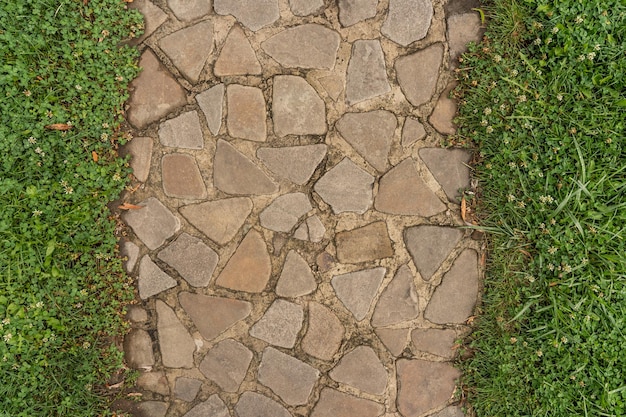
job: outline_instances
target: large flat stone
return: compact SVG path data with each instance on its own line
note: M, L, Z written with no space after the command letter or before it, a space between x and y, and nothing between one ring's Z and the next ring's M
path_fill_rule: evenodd
M262 68L252 47L248 39L243 30L239 25L235 24L226 39L214 67L214 72L216 76L220 77L238 75L253 75L262 73Z
M218 84L197 95L196 99L206 119L209 129L213 135L218 135L221 127L223 110L224 93L225 89L224 84Z
M383 395L387 386L387 373L383 365L372 348L367 346L359 346L345 355L339 362L337 366L330 371L329 376L336 381L347 384L364 392L375 395Z
M319 24L304 24L287 29L269 38L260 45L264 51L284 67L331 69L334 67L340 41L340 37L338 33Z
M296 230L292 236L297 239L317 243L323 239L326 229L321 221L317 215L314 215L307 218Z
M251 200L246 197L235 197L185 206L180 209L181 214L195 227L216 243L224 245L230 241L237 233L251 212L253 205Z
M131 155L130 166L133 170L133 174L138 181L143 182L147 180L149 174L151 163L153 144L153 139L150 137L134 137L131 141L124 145L125 151Z
M221 399L219 398L217 394L214 394L205 401L200 403L195 406L187 413L183 417L231 417L230 413L228 409Z
M323 144L273 148L259 148L257 151L257 156L273 173L294 183L300 185L304 185L311 177L317 167L326 155L327 149L327 145Z
M342 342L345 330L340 321L330 309L316 302L309 302L308 309L308 326L307 331L301 343L302 349L308 354L317 358L328 361L332 360L334 356L337 352Z
M395 65L398 82L406 98L412 105L417 107L429 101L434 94L443 57L443 48L442 44L437 43L410 55L400 57L396 60Z
M340 162L315 183L314 189L326 203L332 207L334 213L351 212L355 212L362 214L369 209L372 203L372 196L374 177L359 167L347 157Z
M158 133L161 144L165 146L190 149L202 149L204 146L204 140L197 112L193 111L189 111L162 123L159 127Z
M339 0L338 4L339 10L339 20L342 26L348 27L375 16L378 3L378 0Z
M154 250L161 246L165 241L176 233L180 228L180 220L175 216L156 198L151 197L138 204L142 209L130 210L123 215L123 219L132 229L137 236L149 249Z
M258 215L261 226L274 231L281 232L289 232L296 224L302 216L312 209L311 203L306 195L300 192L285 194L278 197Z
M340 262L345 263L360 263L393 256L394 254L391 242L389 238L386 224L380 220L362 227L347 231L339 232L336 236L337 256Z
M457 127L454 121L457 111L457 104L455 100L449 97L451 90L455 87L455 83L451 83L441 94L429 118L430 124L439 132L445 135L455 135Z
M448 17L447 22L449 49L450 59L452 64L456 63L461 54L467 50L467 45L471 42L480 42L481 38L481 24L479 14L475 12L470 13L454 14Z
M167 20L167 14L160 8L148 0L136 0L128 4L128 8L137 10L144 16L144 33L138 38L131 43L134 45L141 43L147 38Z
M362 320L366 317L386 272L386 268L382 267L369 269L338 275L331 279L331 283L339 299L354 316L358 322Z
M272 194L278 191L278 187L258 166L228 143L220 139L217 143L216 153L214 159L214 183L217 188L225 193L239 195L255 195Z
M454 202L459 202L459 190L470 188L470 173L469 164L471 157L471 153L463 149L422 148L418 153L435 178L441 185L449 199Z
M200 240L183 232L177 239L158 254L158 258L169 264L191 285L195 287L206 287L208 284L218 262L219 258L217 253Z
M292 417L292 414L287 411L284 407L277 402L263 395L253 392L247 391L242 394L239 401L235 407L235 412L238 417Z
M197 82L207 60L213 49L213 26L211 22L207 21L203 21L194 25L175 32L164 37L159 40L159 46L164 53L169 57L184 77L193 83Z
M214 0L214 9L217 14L222 15L232 15L246 27L253 31L257 31L263 27L271 24L277 20L280 16L278 0Z
M447 227L425 225L407 228L404 233L404 238L406 246L423 280L429 280L438 269L456 245L460 240L463 234L462 230Z
M454 343L457 336L455 331L451 329L414 329L411 335L412 340L415 350L423 352L427 352L449 360L453 358L455 352L453 349Z
M303 77L288 75L279 75L274 78L272 111L275 134L281 137L288 135L321 135L326 133L326 111L324 102L310 84Z
M217 344L209 350L199 366L199 370L209 379L216 383L220 388L227 392L237 392L247 373L253 354L246 346L232 339L225 339Z
M161 160L162 178L163 189L167 196L188 199L201 199L207 197L206 187L195 159L192 155L179 153L165 154Z
M136 384L138 388L165 396L169 395L170 391L168 383L167 378L164 372L160 371L154 372L141 372L137 380Z
M123 265L127 273L132 273L139 257L140 250L138 246L134 243L126 239L122 239L120 242L120 255L123 261Z
M426 136L426 131L422 123L415 119L410 117L407 117L404 124L402 132L402 146L407 147L418 141L422 139Z
M175 380L174 395L179 399L189 402L193 401L196 397L199 391L203 381L193 378L179 377Z
M165 417L168 408L168 404L164 402L158 401L143 401L137 405L137 417Z
M124 338L124 351L126 364L133 369L150 369L155 363L152 347L152 340L148 332L142 329L132 329Z
M352 417L356 416L363 417L380 417L384 412L385 408L383 405L370 400L355 397L351 395L340 392L331 388L325 388L321 391L320 398L312 412L311 417Z
M277 295L284 297L299 297L311 293L316 289L317 285L315 278L307 262L295 250L291 250L286 257L283 268L275 289Z
M465 417L465 413L463 411L461 407L455 406L449 406L437 413L432 415L432 417Z
M410 329L404 328L396 329L376 328L375 332L392 355L397 357L403 352L406 347L408 343L408 336Z
M377 40L358 40L353 43L352 54L348 66L347 72L346 93L346 102L351 105L376 97L383 95L391 91L391 87L388 80L383 51L379 41Z
M144 300L159 293L176 286L177 282L162 270L152 261L148 255L144 255L140 263L139 268L138 289L140 298Z
M320 375L318 370L303 362L293 357L279 351L271 347L267 347L264 351L258 372L258 379L260 383L268 387L282 399L286 403L292 406L306 404L314 386Z
M237 138L260 142L264 142L267 136L266 115L266 109L265 100L262 92L259 88L239 85L237 84L232 84L227 87L227 102L228 110L227 121L228 131L231 136Z
M433 9L432 0L390 0L387 17L381 28L381 32L387 37L397 43L403 46L407 46L413 42L423 39L427 35L433 15Z
M294 15L299 16L306 16L314 14L320 10L324 5L324 0L289 0L290 9Z
M250 335L273 345L286 348L291 348L295 345L296 339L303 323L304 314L302 306L280 299L276 299L263 316L250 330Z
M372 321L372 325L377 327L388 326L415 319L419 314L419 302L413 275L407 264L399 268L394 277L382 293L373 314Z
M208 14L211 10L210 0L167 0L168 7L169 7L175 15L177 19L187 22L200 18Z
M194 341L187 330L177 317L174 311L166 304L160 300L156 300L157 322L157 330L159 346L161 353L163 366L171 368L189 368L193 367L193 354L196 348Z
M192 320L200 333L206 340L211 340L218 336L239 321L247 317L250 313L252 309L252 305L248 302L239 300L183 292L179 294L179 300L183 308Z

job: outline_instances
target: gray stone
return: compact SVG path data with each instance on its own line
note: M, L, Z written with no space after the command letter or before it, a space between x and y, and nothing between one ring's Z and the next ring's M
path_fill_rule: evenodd
M211 11L210 0L168 0L167 2L169 7L175 15L177 19L184 21L191 21L207 15Z
M183 232L177 239L158 254L158 258L169 264L191 285L195 287L206 287L208 284L218 262L219 258L216 252L206 245L200 240Z
M253 205L251 200L246 197L235 197L185 206L180 209L181 214L195 227L216 243L220 245L224 245L230 241L237 233L251 212Z
M261 142L265 141L267 133L266 118L266 109L265 100L262 92L259 88L244 86L236 84L232 84L227 87L227 101L228 111L227 120L228 132L232 137Z
M367 346L359 346L343 357L335 368L330 371L329 376L336 381L347 384L364 392L375 395L383 395L387 386L387 372L372 348Z
M181 292L178 297L182 307L189 316L202 336L207 340L211 340L218 336L238 322L248 316L252 310L252 306L249 302L227 298L223 298L185 292Z
M128 240L124 239L120 244L120 255L124 260L123 264L125 269L127 273L131 273L135 266L138 259L140 250L138 246L134 243Z
M415 319L419 314L419 301L412 273L407 265L403 265L398 270L396 274L381 295L373 314L372 321L372 325L377 327L388 326Z
M196 99L206 119L209 129L213 135L218 135L221 127L223 110L223 102L225 89L224 84L218 84L197 95Z
M278 0L214 0L214 9L217 14L222 15L232 15L241 23L252 31L256 31L263 27L271 24L280 18Z
M258 371L258 379L260 383L268 387L286 403L292 406L306 404L314 386L320 375L319 371L307 364L293 357L279 351L271 347L267 347L263 352L263 356Z
M164 155L161 162L162 176L162 183L164 191L167 196L188 199L198 199L205 198L207 194L205 185L195 159L192 155L177 153Z
M182 417L230 417L230 413L228 409L221 399L219 398L217 394L214 394L205 401L198 404Z
M207 60L213 49L213 26L211 22L207 21L203 21L195 25L182 29L164 37L159 40L159 46L164 53L169 57L184 77L193 83L197 82Z
M135 137L124 146L126 151L131 155L130 166L133 170L133 174L138 181L143 182L147 180L149 174L151 163L153 144L153 139L149 137Z
M422 148L419 152L421 158L439 183L450 200L457 203L460 201L458 197L460 189L468 189L470 186L470 173L469 164L471 157L470 152L463 149Z
M126 319L131 322L133 326L144 323L148 321L148 316L147 311L143 308L137 305L128 305L127 308Z
M441 283L434 292L428 305L426 308L424 317L431 322L440 324L451 323L461 324L467 320L472 313L477 300L478 290L478 265L477 252L466 248L455 261L452 267L444 276Z
M317 285L315 278L307 262L295 251L291 250L286 257L283 268L275 289L277 295L284 297L299 297L311 293L316 289Z
M435 91L443 56L443 44L437 43L410 55L400 57L396 60L395 65L398 82L407 100L414 106L418 107L430 100Z
M336 122L336 128L341 135L351 146L355 148L360 155L379 171L385 171L389 165L388 160L388 155L397 125L397 121L393 113L383 110L376 110L376 111L357 113L346 113Z
M456 406L450 406L437 413L432 415L432 417L465 417L465 415L461 408Z
M320 10L324 5L324 0L289 0L290 9L294 15L299 16L306 16L314 14Z
M407 147L418 141L423 139L426 135L426 131L422 123L417 120L413 118L407 117L404 124L402 132L402 146Z
M280 64L285 67L331 69L334 67L340 41L340 37L338 33L319 24L305 24L289 28L269 38L260 45L264 51Z
M326 230L323 224L317 215L314 215L310 217L298 227L294 233L293 237L300 240L310 241L311 242L316 243L320 242L323 238Z
M128 4L129 9L136 9L144 16L144 33L138 38L131 43L134 45L141 43L148 37L160 26L167 20L167 15L165 12L148 0L136 0Z
M166 396L170 394L170 390L167 378L161 370L157 372L141 372L137 380L136 384L138 388L155 393Z
M388 80L385 64L384 56L382 48L378 40L358 40L353 43L352 54L348 66L347 72L346 91L346 101L349 106L375 97L383 95L391 91L391 87Z
M204 146L204 141L198 115L195 111L188 111L172 119L163 122L159 127L159 139L162 145L170 147L174 147L190 149L202 149Z
M339 10L339 19L342 26L347 27L355 24L375 16L378 3L378 0L339 0L338 4Z
M193 368L193 354L196 348L194 341L184 326L177 317L174 311L161 300L156 300L157 322L157 328L159 345L161 353L163 366L171 368Z
M384 413L385 409L383 405L370 400L355 397L351 395L343 393L327 387L321 391L320 398L313 410L311 417L352 417L356 416L363 417L379 417Z
M310 84L303 77L288 75L282 75L274 77L272 110L275 134L281 137L288 135L322 135L327 131L326 121L326 111L324 102Z
M327 76L321 77L318 80L329 96L333 101L337 101L342 92L344 88L344 82L343 77L335 74L332 74Z
M386 224L382 221L378 221L352 230L340 232L336 234L337 257L341 263L357 263L371 261L388 257L392 257L394 254L391 242L389 238Z
M238 417L292 417L292 415L281 405L277 402L258 393L247 391L242 394L239 401L235 407L235 412Z
M161 292L174 287L178 284L176 281L163 271L152 261L148 255L145 255L140 262L139 268L138 289L140 298L144 300Z
M406 246L423 280L429 280L438 269L456 245L460 240L463 234L462 230L447 227L424 225L407 228L404 233L404 238Z
M277 298L267 310L263 317L251 328L250 335L274 345L286 348L292 348L295 344L297 336L302 326L304 315L302 306Z
M451 83L441 94L429 119L430 124L439 132L446 135L455 135L457 127L454 120L457 110L457 102L449 97L451 90L455 87L455 83Z
M281 232L287 232L291 230L302 216L312 209L311 205L308 198L304 193L293 193L285 194L278 197L258 215L261 226L274 231Z
M184 401L190 402L195 399L202 384L202 381L193 378L179 377L176 380L174 390L174 394L178 399L182 399ZM204 414L199 414L200 417Z
M362 214L369 209L372 204L372 196L374 177L359 167L348 158L344 158L341 162L327 172L315 184L314 189L326 203L332 207L334 213L338 214L346 211Z
M427 352L444 358L449 360L453 358L455 352L453 349L454 343L457 336L455 331L451 329L414 329L411 336L412 338L413 345L417 351Z
M131 93L128 103L129 108L127 114L129 122L138 129L143 129L151 123L160 119L175 109L186 104L186 95L184 90L169 72L159 61L150 49L146 49L141 56L139 65L142 69L138 76L130 84L129 89Z
M451 63L455 64L462 53L467 50L467 45L471 42L479 43L481 39L481 24L479 14L475 12L470 13L454 14L448 17L447 22L448 31L449 52Z
M300 185L304 185L311 177L317 167L326 155L327 149L327 145L323 144L273 148L259 148L257 151L257 156L273 173L294 183Z
M210 349L200 364L199 369L207 378L215 382L219 387L228 392L237 392L247 373L253 354L249 349L242 344L232 339L225 339Z
M387 37L397 43L403 46L407 46L413 42L423 39L427 35L433 15L433 11L432 0L390 0L387 17L381 28L381 32Z
M168 404L164 402L156 401L144 401L137 405L138 417L165 417L168 408Z
M149 249L154 250L161 246L165 241L176 233L180 228L180 222L160 201L153 197L151 197L138 204L142 209L130 210L123 215L123 219L132 229L137 236Z
M278 191L278 187L258 166L228 143L220 139L217 143L216 151L214 159L214 185L220 190L228 194L243 195L257 195L272 194Z
M214 72L216 76L220 77L236 75L248 75L261 74L263 70L251 45L243 30L239 25L235 24L226 39L214 67Z
M399 329L394 329L376 328L375 332L387 348L391 354L397 357L403 352L407 345L408 341L408 336L410 329L403 328Z
M343 339L345 332L344 328L340 321L330 309L316 302L309 302L308 309L308 326L307 331L301 342L302 349L308 354L317 358L328 361L332 360L339 348Z
M152 341L148 332L142 329L132 329L124 338L124 348L126 364L133 369L149 369L153 366L155 362L152 347Z
M367 314L386 273L386 268L382 267L369 269L338 275L332 278L331 282L336 294L339 299L354 316L358 322L363 320Z

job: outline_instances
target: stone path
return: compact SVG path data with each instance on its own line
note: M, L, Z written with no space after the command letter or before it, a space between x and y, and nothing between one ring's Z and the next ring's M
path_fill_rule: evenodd
M126 147L136 182L124 200L142 207L122 214L128 228L121 244L128 272L136 278L138 303L127 313L133 327L123 342L128 366L141 371L135 390L143 400L133 405L135 415L158 417L274 417L278 416L349 417L456 417L464 415L458 404L458 370L453 367L456 341L464 335L479 293L479 245L461 225L458 191L470 188L468 151L438 146L454 129L455 103L446 96L453 85L451 68L467 42L480 39L479 17L463 1L414 0L135 0L131 5L146 16L146 33L138 41L143 71L133 83L127 113L135 135Z

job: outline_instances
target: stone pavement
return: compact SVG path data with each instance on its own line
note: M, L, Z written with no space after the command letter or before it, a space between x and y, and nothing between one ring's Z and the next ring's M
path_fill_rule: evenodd
M468 151L438 146L454 130L455 103L447 96L453 85L452 69L466 42L480 40L480 20L467 1L402 0L135 0L131 5L146 16L146 33L138 41L143 71L133 83L127 113L135 135L123 150L130 154L135 183L124 199L143 208L127 210L122 216L128 227L121 245L128 272L136 278L138 303L127 312L133 328L123 341L128 366L141 371L135 389L142 401L133 403L134 415L157 417L271 417L282 416L345 417L460 417L458 371L453 366L456 342L464 336L479 294L480 245L462 225L459 192L470 188Z

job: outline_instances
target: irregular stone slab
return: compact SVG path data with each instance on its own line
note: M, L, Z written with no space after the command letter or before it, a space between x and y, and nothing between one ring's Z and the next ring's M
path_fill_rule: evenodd
M221 399L219 398L217 394L214 394L205 401L197 405L182 417L230 417L228 409Z
M213 381L225 391L230 392L237 392L247 373L253 354L246 346L232 339L225 339L210 349L200 364L199 369L207 378Z
M464 413L460 407L452 406L450 406L437 413L432 415L432 417L465 417Z
M177 19L188 22L202 17L210 12L210 0L168 0L168 6L175 15Z
M137 236L149 249L154 250L161 246L165 241L176 233L180 228L180 222L160 201L153 197L151 197L138 204L143 209L130 210L122 215L123 219L132 229Z
M357 321L363 320L366 316L374 299L386 272L386 268L382 267L369 269L338 275L332 278L331 283L337 296L349 311L353 314Z
M179 294L179 300L183 308L192 320L200 333L206 340L212 340L239 321L247 317L251 313L252 305L248 302L227 298L223 298L183 292Z
M162 395L166 396L170 394L170 391L168 383L167 378L163 372L159 371L160 372L142 372L139 376L136 383L138 388L156 393Z
M232 28L227 37L214 67L214 72L216 76L220 77L236 75L248 75L261 74L263 70L251 45L243 30L239 25L235 24Z
M120 254L122 258L127 260L123 261L124 267L127 273L131 273L135 266L139 256L139 247L135 244L129 240L123 239L120 245Z
M256 31L265 26L269 25L278 20L280 16L278 4L278 0L214 0L214 9L217 14L222 15L232 15L241 23L252 31Z
M379 328L374 331L379 337L383 343L387 348L391 354L397 357L403 352L407 345L408 341L408 336L410 329L389 329Z
M178 284L176 281L163 271L152 261L148 255L144 255L140 263L139 269L138 288L140 298L144 300L161 292L174 287Z
M375 16L378 3L378 0L339 0L338 4L339 10L339 20L342 26L348 27Z
M416 350L429 353L440 356L446 359L453 359L455 352L453 349L454 343L457 336L455 331L451 329L414 329L411 335L413 344Z
M207 194L205 185L195 159L192 155L177 153L164 155L161 162L162 176L162 183L165 194L171 197L190 199L198 199L205 198Z
M156 300L158 342L161 353L163 365L170 368L189 368L193 367L193 354L196 348L194 341L184 326L177 317L174 311L161 300Z
M331 370L329 374L331 378L338 382L344 383L365 392L375 395L383 395L387 386L387 372L372 348L367 346L359 346L343 357L335 368Z
M383 405L370 400L355 397L330 388L325 388L321 391L320 398L312 412L311 417L351 417L355 416L364 417L380 417L384 412L385 408Z
M143 401L137 405L137 410L139 413L138 415L141 417L145 416L156 417L165 417L168 408L168 404L164 402L156 401Z
M167 14L160 8L148 0L136 0L128 4L128 8L137 10L144 16L144 33L138 38L133 41L132 44L136 45L142 42L167 20Z
M159 40L159 46L164 53L171 59L173 63L179 70L183 76L193 83L197 82L207 60L213 49L213 24L209 21L203 21L192 26L182 29L164 37Z
M407 46L413 42L423 39L427 35L433 15L433 8L431 0L390 0L387 17L381 28L381 32L387 37L397 43L403 46Z
M149 369L153 366L155 362L152 347L152 341L148 332L142 329L132 329L124 338L124 343L125 363L132 369Z
M300 185L304 185L311 177L317 167L326 155L327 149L327 145L323 144L310 145L274 148L259 148L257 151L257 156L273 173L294 183Z
M266 110L265 101L262 91L258 88L232 84L227 87L227 102L228 107L227 124L229 133L232 137L261 142L265 141L267 133L266 120Z
M323 238L326 231L324 226L318 216L315 215L310 217L298 227L294 233L294 238L301 240L310 241L314 243L320 242Z
M460 240L463 234L462 230L446 227L425 225L407 228L404 233L404 238L406 246L423 280L429 280L448 256L452 250Z
M347 113L338 120L336 124L336 128L343 138L362 156L375 168L379 171L385 171L388 166L388 156L395 130L397 126L397 121L393 113L382 110L359 113Z
M349 158L344 158L341 162L331 169L315 184L314 189L326 203L332 207L334 213L338 214L346 211L355 212L362 214L369 209L372 203L372 193L374 180L375 178L352 162Z
M277 295L284 297L299 297L311 293L318 287L314 276L307 262L295 251L291 250L287 255L283 268L275 289Z
M467 45L471 42L479 43L481 39L481 23L478 13L464 13L462 14L453 14L447 18L447 23L450 60L452 64L456 64L461 54L467 51Z
M298 333L302 326L304 315L302 306L280 299L276 299L270 306L264 315L250 330L250 335L274 345L286 348L292 348L295 344Z
M268 387L284 401L290 405L297 405L306 404L314 386L320 375L318 370L303 362L293 357L279 351L271 347L267 347L263 352L263 356L258 371L258 379L260 383Z
M229 194L250 195L255 195L272 194L278 191L278 186L255 164L244 155L238 151L230 144L220 139L217 143L216 151L214 159L214 183L217 188L224 192Z
M235 407L235 411L238 417L292 417L292 415L281 405L277 402L258 393L247 391L242 394L239 401Z
M174 390L174 395L179 399L189 402L193 401L196 397L202 384L202 381L193 378L179 377L176 380ZM207 414L199 414L199 416L205 415Z
M455 149L429 148L422 148L418 153L435 178L440 184L444 190L450 201L458 203L459 189L467 189L470 187L470 175L469 162L471 158L470 152L459 148Z
M398 385L398 409L404 417L416 417L422 415L428 411L445 404L451 397L455 388L455 380L460 377L460 372L451 365L446 363L417 360L400 359L397 363Z
M419 302L412 272L406 264L399 268L396 274L381 295L373 314L372 321L372 325L377 327L388 326L415 319L419 314Z
M337 352L342 342L345 330L340 321L330 309L316 302L309 302L308 307L308 329L301 343L302 349L308 354L317 358L328 361L332 360L334 356Z
M133 327L138 324L142 324L148 321L148 316L147 311L143 308L136 305L131 305L126 307L127 312L126 315L126 319L130 322Z
M131 93L128 103L128 121L136 128L143 129L151 123L160 119L182 105L186 104L186 95L184 90L157 58L150 49L146 49L141 56L139 64L143 71L130 83L129 89Z
M347 72L346 91L346 101L349 106L387 93L391 91L391 87L388 81L383 52L379 40L358 40L353 43L352 54L348 66Z
M324 5L324 0L289 0L290 9L294 15L299 16L306 16L314 14L320 10Z
M466 321L472 313L477 300L478 290L478 259L477 254L474 250L465 249L455 261L451 269L444 276L442 282L437 288L433 294L429 303L425 311L425 318L431 322L440 324L449 323L455 323L460 324Z
M437 43L417 52L413 54L401 57L396 60L395 66L398 82L407 100L414 106L418 107L430 100L435 91L443 56L443 44Z
M220 245L224 245L230 241L237 233L251 212L253 205L251 200L246 197L235 197L185 206L180 209L181 214L195 227L216 243Z
M380 179L378 193L376 197L374 207L381 212L399 215L417 215L429 217L444 211L446 207L443 203L426 184L419 174L412 158L407 158L397 165Z
M162 145L170 147L174 147L190 149L202 149L204 146L204 141L198 115L195 111L188 111L172 119L166 121L161 124L158 131L159 139Z
M217 285L234 290L255 293L262 292L266 286L271 274L271 262L266 245L261 235L258 231L251 229L245 237L222 271L216 281Z
M268 229L279 232L287 232L291 230L302 216L312 209L312 207L306 195L302 193L290 193L278 197L267 207L259 214L259 220L261 225Z
M224 93L225 89L224 84L218 84L197 95L196 99L206 119L209 129L213 135L218 135L222 123L223 103Z
M331 69L334 67L340 41L340 37L338 33L319 24L304 24L287 29L269 38L260 45L264 51L280 64L285 67Z
M323 135L326 131L326 111L324 102L313 88L304 78L290 75L282 75L274 77L272 110L275 134L281 137L288 135Z
M337 101L340 95L344 88L344 83L343 78L337 75L334 74L323 77L320 77L318 80L322 86L326 91L332 100Z
M158 254L158 258L169 264L191 285L195 287L206 287L208 284L218 262L219 258L217 253L200 240L183 232L176 240Z
M153 139L149 137L134 137L131 141L124 145L125 151L131 155L130 166L136 179L141 182L145 182L148 177L150 169L153 145Z
M407 147L418 141L422 139L426 136L426 131L422 123L415 119L411 118L406 118L403 128L402 133L402 146Z
M362 227L347 231L339 232L336 236L337 256L340 262L345 263L359 263L393 256L394 254L388 234L387 227L384 222L378 221Z
M440 96L432 113L429 118L429 121L434 128L440 133L448 135L455 135L457 126L453 121L457 111L457 102L449 97L451 90L455 87L455 83L451 83Z

